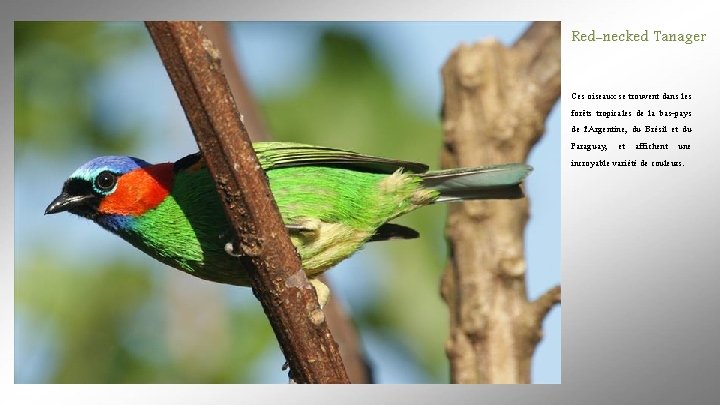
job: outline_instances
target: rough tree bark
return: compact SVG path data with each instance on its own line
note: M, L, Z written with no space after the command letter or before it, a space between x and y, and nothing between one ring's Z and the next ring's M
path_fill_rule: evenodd
M446 233L450 246L450 260L442 279L441 293L449 308L451 330L446 346L451 368L451 381L455 383L529 383L532 355L542 335L542 321L551 308L560 302L560 286L554 287L534 302L529 301L526 293L523 236L529 215L527 199L501 201L475 201L452 205L449 211ZM462 45L454 51L442 69L444 88L443 114L444 148L442 154L442 167L469 167L497 163L525 161L530 151L543 132L545 118L560 95L560 22L542 22L533 24L512 47L505 47L492 39L469 46Z
M269 141L272 137L268 131L259 107L256 102L250 89L236 61L228 33L228 28L224 22L216 21L205 21L201 23L203 31L218 50L223 59L222 64L223 71L226 77L237 107L243 118L243 122L252 141Z
M179 97L200 149L211 172L232 227L237 249L242 253L240 260L250 278L253 290L263 306L290 367L293 379L302 383L349 383L338 348L329 331L323 312L319 308L314 290L308 282L273 199L267 181L253 150L247 131L237 110L221 67L219 52L200 31L199 23L191 22L146 22L147 27Z
M243 115L243 120L252 141L267 141L272 140L273 136L267 128L261 112L236 60L231 44L227 23L218 21L206 21L201 23L203 30L218 49L223 59L222 67L239 111ZM344 365L349 378L352 383L373 383L371 369L363 351L357 331L337 297L334 291L323 309L332 334L339 346ZM321 279L332 291L332 287L325 277L321 275Z

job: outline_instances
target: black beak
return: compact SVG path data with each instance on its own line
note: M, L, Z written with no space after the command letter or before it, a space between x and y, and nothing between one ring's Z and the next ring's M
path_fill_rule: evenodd
M95 197L92 195L70 195L64 190L60 195L53 200L48 206L45 211L45 214L53 214L65 211L67 211L84 204L86 200Z

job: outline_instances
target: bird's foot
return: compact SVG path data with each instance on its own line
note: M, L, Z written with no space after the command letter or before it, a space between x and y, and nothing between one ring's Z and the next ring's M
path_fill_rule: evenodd
M288 372L288 383L291 384L297 384L293 376L292 368ZM288 361L286 360L283 365L282 368L283 371L290 369Z
M315 218L309 218L305 219L300 219L284 224L290 233L299 233L313 238L316 237L320 229L322 223L319 219Z
M239 257L244 256L241 249L238 248L235 237L234 237L231 229L227 229L218 236L219 239L229 239L229 241L225 243L224 248L225 252L229 255L235 257Z
M235 245L235 241L233 237L233 240L232 240L228 242L224 245L224 249L227 254L234 257L239 257L244 256L239 249L236 249Z

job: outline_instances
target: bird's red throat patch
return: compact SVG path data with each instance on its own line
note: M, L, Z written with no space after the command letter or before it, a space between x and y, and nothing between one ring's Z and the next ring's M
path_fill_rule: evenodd
M105 214L139 216L156 207L167 197L171 190L174 173L172 163L163 163L134 170L118 177L118 181L115 191L102 199L97 211Z

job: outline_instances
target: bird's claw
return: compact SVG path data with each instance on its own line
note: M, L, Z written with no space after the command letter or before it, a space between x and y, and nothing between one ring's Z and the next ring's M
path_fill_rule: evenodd
M243 256L242 250L237 248L235 238L234 238L231 230L228 229L217 236L220 239L224 239L231 238L224 246L224 251L229 255L235 257L239 257Z
M230 241L225 244L224 249L227 254L234 257L240 257L244 255L241 253L235 253L239 251L239 249L236 249L234 245L234 241Z
M283 365L282 367L282 371L284 371L290 369L288 373L288 383L291 384L295 384L297 383L294 378L293 375L292 368L291 370L288 361L286 360Z

